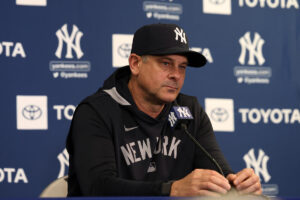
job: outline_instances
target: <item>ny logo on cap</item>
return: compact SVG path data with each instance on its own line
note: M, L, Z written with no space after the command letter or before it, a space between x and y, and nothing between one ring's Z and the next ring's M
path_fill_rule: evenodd
M176 29L173 31L177 34L176 35L175 39L178 40L178 36L180 36L181 40L181 42L185 42L183 43L187 44L185 33L184 34L183 29L179 29L177 26Z

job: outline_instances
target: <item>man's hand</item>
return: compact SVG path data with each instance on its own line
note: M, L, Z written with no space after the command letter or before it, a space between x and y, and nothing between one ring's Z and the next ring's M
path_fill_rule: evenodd
M220 196L221 194L225 194L229 191L231 187L228 180L216 171L205 169L196 169L193 171L185 177L177 181L173 182L171 189L170 196Z
M261 185L259 178L254 172L252 168L246 168L235 174L229 174L227 177L227 178L231 184L232 183L234 187L235 187L239 194L256 194L258 195L262 194L262 190Z

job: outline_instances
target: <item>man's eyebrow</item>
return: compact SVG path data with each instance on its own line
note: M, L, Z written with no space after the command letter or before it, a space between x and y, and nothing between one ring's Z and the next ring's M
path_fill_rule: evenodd
M174 62L174 59L170 58L166 56L162 56L157 59L161 60L166 59L172 62ZM184 64L188 65L188 61L184 62L183 62L180 64Z

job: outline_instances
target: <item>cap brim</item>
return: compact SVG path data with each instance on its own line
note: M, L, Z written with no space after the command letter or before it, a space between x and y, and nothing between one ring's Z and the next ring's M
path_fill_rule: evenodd
M204 66L207 62L206 58L200 53L199 53L195 51L190 50L186 51L182 51L182 49L178 50L179 49L168 49L164 50L160 50L156 52L147 53L147 54L154 55L160 55L177 54L182 55L187 57L188 62L188 66L195 67L200 67Z

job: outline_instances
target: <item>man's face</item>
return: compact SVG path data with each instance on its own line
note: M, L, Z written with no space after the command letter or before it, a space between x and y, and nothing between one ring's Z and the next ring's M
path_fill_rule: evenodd
M185 77L185 73L188 62L186 56L176 55L154 56L148 55L144 60L140 62L139 68L139 72L137 75L137 84L140 89L141 94L145 98L150 102L156 104L168 103L174 101L179 93L183 85Z

